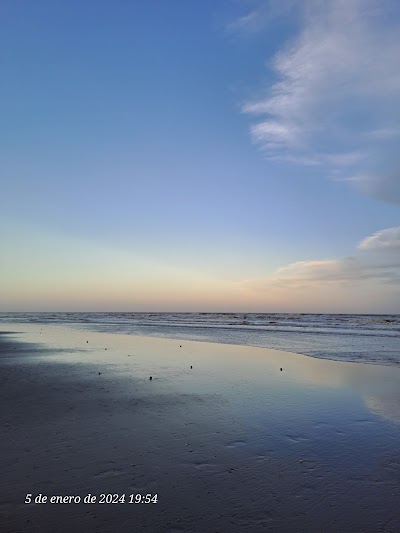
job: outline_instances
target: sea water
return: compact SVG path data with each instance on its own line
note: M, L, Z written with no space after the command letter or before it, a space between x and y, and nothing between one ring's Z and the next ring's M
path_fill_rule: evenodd
M0 322L37 323L62 325L83 330L192 340L273 348L321 358L395 366L400 366L400 315L315 314L277 313L223 313L111 312L48 312L44 313L0 313Z

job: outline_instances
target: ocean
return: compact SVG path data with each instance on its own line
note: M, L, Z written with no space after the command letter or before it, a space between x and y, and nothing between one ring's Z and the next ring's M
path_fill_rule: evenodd
M0 323L29 323L61 325L82 330L156 337L272 348L306 355L319 358L394 366L400 366L400 315L319 314L277 313L225 313L109 312L41 312L39 313L0 313Z

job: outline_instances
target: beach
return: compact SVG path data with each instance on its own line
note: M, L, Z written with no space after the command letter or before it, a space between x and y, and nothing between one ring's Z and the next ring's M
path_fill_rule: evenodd
M0 324L0 382L3 437L1 441L2 468L0 514L1 531L9 532L33 531L212 532L304 531L389 532L400 531L400 368L316 359L302 355L265 348L75 330L50 324Z

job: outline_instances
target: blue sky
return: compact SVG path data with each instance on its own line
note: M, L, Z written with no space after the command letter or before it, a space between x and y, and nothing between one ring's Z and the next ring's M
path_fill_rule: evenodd
M3 257L0 286L2 310L195 310L400 312L400 164L397 147L400 135L400 7L395 1L282 1L234 0L194 2L12 1L2 3L1 165L2 187L0 219Z

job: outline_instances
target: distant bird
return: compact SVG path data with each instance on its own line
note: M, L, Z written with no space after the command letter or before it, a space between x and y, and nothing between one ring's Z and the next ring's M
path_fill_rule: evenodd
M101 372L99 372L98 375L101 375Z
M191 364L190 368L192 369L193 367Z
M280 372L281 371L284 369L280 368Z
M180 349L182 346L183 345L180 345Z
M88 339L87 342L88 344Z
M149 380L152 380L152 376L151 377L150 375Z

